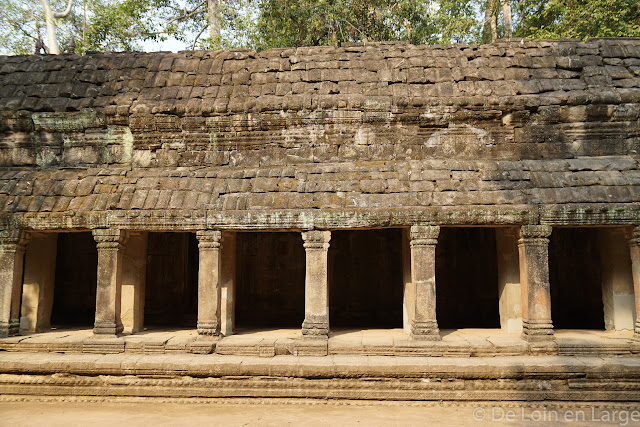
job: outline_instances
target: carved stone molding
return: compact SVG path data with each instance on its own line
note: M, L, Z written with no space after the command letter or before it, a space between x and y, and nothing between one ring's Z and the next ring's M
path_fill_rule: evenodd
M429 225L425 226L411 226L410 231L410 242L411 246L421 246L436 245L438 241L438 237L440 232L440 226L434 225Z
M127 231L121 229L107 228L102 228L98 229L93 229L92 232L95 241L96 241L98 249L119 249L126 241L128 237Z
M219 249L221 244L222 231L217 230L197 230L196 235L199 249Z
M304 248L307 250L328 250L332 232L328 231L313 230L311 231L302 232L302 236L304 243Z

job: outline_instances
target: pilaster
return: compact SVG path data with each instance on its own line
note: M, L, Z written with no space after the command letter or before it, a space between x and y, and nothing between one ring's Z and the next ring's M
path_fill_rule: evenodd
M28 241L28 237L25 231L17 229L8 229L0 232L0 337L5 337L17 334L19 330L20 298L21 294L25 247Z
M123 331L123 326L121 320L121 294L124 246L127 239L126 231L118 229L93 229L92 233L97 246L98 256L97 288L96 303L96 312L94 328L94 335L115 335Z
M305 317L302 327L302 335L308 337L317 337L319 338L328 337L329 329L329 318L328 269L328 252L331 235L331 231L325 231L314 230L310 231L302 232L306 257L305 290Z
M537 352L553 352L558 349L555 340L551 315L551 307L548 254L549 239L553 227L546 225L526 225L521 227L520 236L518 241L521 289L522 297L523 339L530 343L531 350Z
M632 272L635 301L635 310L636 314L634 332L634 336L633 334L634 341L640 342L640 226L635 226L631 229L629 241L629 246L631 258Z
M441 339L437 323L436 314L435 252L440 230L440 226L431 225L427 226L412 226L410 230L411 268L414 296L414 302L413 319L411 323L411 337L416 340L431 341L437 341Z
M221 318L220 331L225 336L229 336L233 334L235 319L235 294L236 272L236 232L222 232L221 249Z

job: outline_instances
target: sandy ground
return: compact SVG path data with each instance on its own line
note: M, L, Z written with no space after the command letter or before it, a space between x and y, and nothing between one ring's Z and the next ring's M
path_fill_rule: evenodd
M197 401L162 400L82 401L72 398L64 400L18 400L5 398L0 403L0 426L65 426L90 425L94 426L189 425L260 426L302 425L307 426L352 426L441 425L445 426L526 425L640 425L640 411L636 423L633 412L638 410L635 406L608 408L606 404L595 407L563 405L558 408L546 408L542 407L522 408L516 405L486 404L471 404L453 405L445 403L329 401L260 399ZM577 423L574 416L584 416Z

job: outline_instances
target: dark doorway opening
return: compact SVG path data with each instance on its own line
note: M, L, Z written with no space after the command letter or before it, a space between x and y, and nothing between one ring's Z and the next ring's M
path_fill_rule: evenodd
M381 329L402 328L403 312L402 229L379 229L377 230L362 230L336 231L332 232L329 251L329 280L330 322L331 328L377 328Z
M151 326L195 328L197 323L198 271L198 243L194 233L165 233L151 232L148 236L144 318L144 326Z
M51 315L51 326L58 328L66 326L82 326L93 327L95 320L97 282L97 267L98 257L96 245L91 232L79 232L75 233L60 233L57 240L57 249L53 305Z
M478 328L500 328L497 261L495 229L487 227L442 227L440 232L436 249L436 310L439 329Z
M602 296L602 269L599 239L597 228L554 228L550 239L549 250L549 265L552 321L556 329L604 329L604 312Z
M237 262L236 281L235 321L238 328L300 328L304 319L305 263L305 254L301 234L296 232L248 232L237 234L236 258Z

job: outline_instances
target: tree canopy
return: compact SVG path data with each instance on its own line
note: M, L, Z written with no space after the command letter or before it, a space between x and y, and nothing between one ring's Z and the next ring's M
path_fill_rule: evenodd
M345 42L402 40L417 44L440 44L464 42L486 42L496 38L510 36L539 38L640 36L640 2L634 0L326 0L76 0L67 18L56 19L58 41L63 51L73 46L78 53L91 50L110 51L143 50L146 42L164 40L171 37L180 41L189 49L207 49L240 47L262 49L288 46L333 45ZM33 53L38 47L47 48L46 26L42 7L39 0L0 0L0 53L11 54ZM53 10L63 10L68 0L50 0Z

